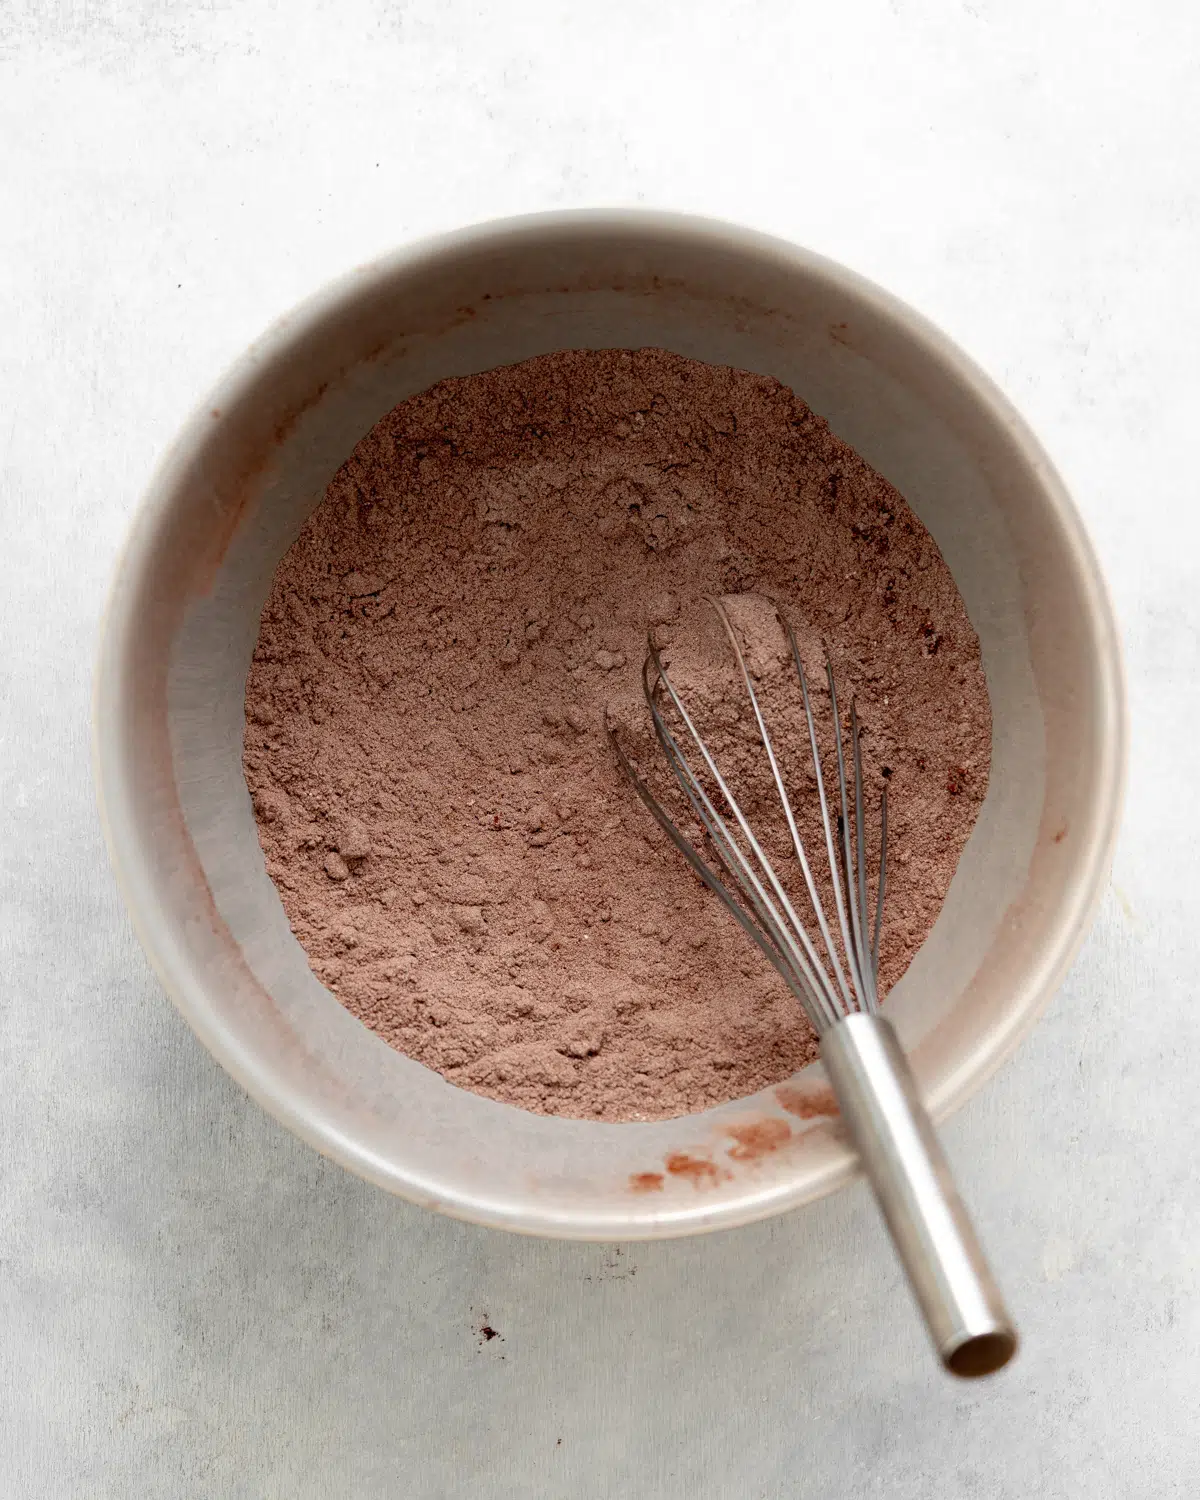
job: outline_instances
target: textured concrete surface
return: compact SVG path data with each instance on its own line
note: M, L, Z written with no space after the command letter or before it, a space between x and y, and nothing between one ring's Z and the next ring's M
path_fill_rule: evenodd
M10 0L0 11L0 503L5 569L0 598L0 1493L7 1497L717 1497L1172 1496L1196 1493L1198 1300L1196 800L1193 763L1200 628L1195 414L1200 396L1200 35L1193 6L1038 1L610 4L219 0ZM90 793L86 724L92 640L115 550L151 464L192 402L267 321L325 278L406 237L501 213L616 201L716 213L800 240L882 281L943 324L1014 396L1058 460L1094 532L1124 622L1135 718L1129 809L1112 888L1091 941L1045 1021L1012 1064L944 1132L1027 1336L1020 1362L988 1386L952 1386L931 1365L867 1194L860 1188L780 1222L707 1240L621 1250L520 1241L442 1221L372 1191L315 1157L240 1095L175 1016L145 966L108 873Z

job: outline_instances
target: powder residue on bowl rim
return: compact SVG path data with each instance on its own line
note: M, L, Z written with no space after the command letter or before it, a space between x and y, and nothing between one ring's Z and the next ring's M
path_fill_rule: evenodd
M359 443L275 574L247 684L244 764L268 869L314 970L349 1010L391 1044L466 1088L537 1111L608 1120L662 1118L705 1108L783 1081L815 1055L815 1038L779 978L684 866L621 776L604 733L606 714L647 769L653 754L638 679L649 630L700 705L713 736L753 780L745 724L704 596L729 595L753 645L764 694L786 693L786 653L760 601L770 595L790 617L816 676L826 646L847 700L855 695L863 725L869 803L887 779L891 830L882 983L894 984L933 925L987 788L991 721L977 638L943 558L903 498L777 381L652 350L570 351L439 384L395 408ZM801 797L802 831L813 837L814 798Z

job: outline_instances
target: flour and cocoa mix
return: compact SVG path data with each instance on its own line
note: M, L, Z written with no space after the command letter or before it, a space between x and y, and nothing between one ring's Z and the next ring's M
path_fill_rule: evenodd
M785 647L767 595L790 617L814 678L828 648L846 704L855 695L863 725L869 803L889 783L889 878L882 951L883 987L895 982L933 925L987 788L991 718L977 639L944 560L904 499L777 381L652 350L558 353L435 386L395 408L360 442L276 572L248 679L244 764L268 869L314 971L352 1013L392 1045L463 1087L536 1111L607 1120L654 1119L701 1109L783 1080L815 1055L815 1038L783 983L668 844L619 771L604 732L606 712L643 772L662 775L640 694L640 668L651 629L722 761L745 781L747 804L771 841L779 835L744 697L705 596L724 595L747 646L812 849L816 812Z

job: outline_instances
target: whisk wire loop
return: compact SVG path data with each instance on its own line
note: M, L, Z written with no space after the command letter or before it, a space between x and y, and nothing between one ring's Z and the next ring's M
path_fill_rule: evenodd
M711 841L721 863L763 925L789 970L803 981L800 987L792 986L799 999L829 1023L836 1017L826 996L827 981L819 961L782 884L679 697L656 650L652 647L642 681L655 730L670 766ZM677 710L750 850L748 857L689 763L666 722L655 695L660 684ZM734 897L718 876L719 894L728 906ZM764 877L775 899L763 886Z
M738 636L726 610L720 600L710 599L710 603L720 619L732 648L753 709L759 733L765 748L774 783L786 820L793 847L804 878L806 889L816 917L821 936L840 994L841 1004L847 1014L853 1007L853 998L817 890L804 845L799 833L793 809Z
M784 884L729 785L652 641L643 667L643 691L660 748L691 809L703 829L719 870L694 846L636 770L610 728L609 735L621 765L646 806L707 887L714 892L780 972L820 1034L856 1010L877 1012L878 949L882 922L883 843L873 925L869 912L861 738L856 706L851 707L849 776L831 661L826 657L826 675L834 717L841 849L837 849L808 683L791 625L781 617L799 679L818 790L824 837L835 901L840 952L815 879L768 726L736 628L720 600L710 599L731 645L750 704L827 961L823 961ZM663 710L668 703L697 759L691 760ZM880 839L887 839L884 813Z

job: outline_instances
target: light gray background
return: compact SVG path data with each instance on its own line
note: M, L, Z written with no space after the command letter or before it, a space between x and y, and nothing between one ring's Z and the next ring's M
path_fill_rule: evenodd
M4 557L0 605L0 1496L443 1497L1168 1497L1200 1484L1197 1090L1197 734L1200 339L1200 31L1193 5L1064 0L581 3L343 0L7 0L0 8L0 506ZM86 747L89 676L99 610L113 558L149 469L191 404L266 322L325 279L403 239L501 213L615 202L721 214L808 244L879 280L940 323L1002 383L1050 447L1093 530L1124 624L1135 721L1128 814L1109 898L1072 977L1020 1056L944 1132L1026 1335L1020 1362L989 1385L952 1385L935 1370L862 1187L778 1222L706 1240L619 1249L521 1241L440 1220L359 1184L300 1145L240 1095L175 1016L143 961L111 881L93 807ZM484 1316L503 1336L480 1346Z

